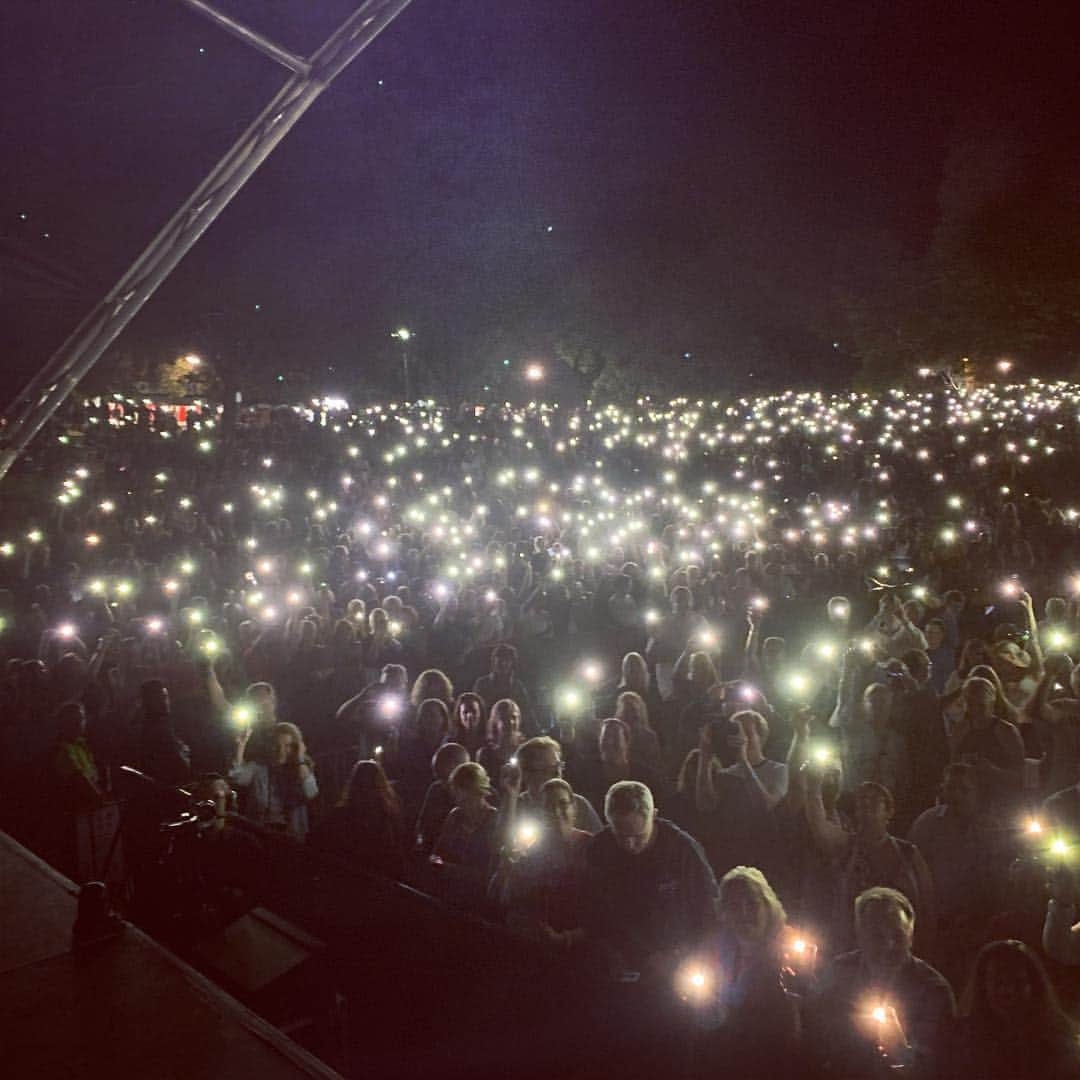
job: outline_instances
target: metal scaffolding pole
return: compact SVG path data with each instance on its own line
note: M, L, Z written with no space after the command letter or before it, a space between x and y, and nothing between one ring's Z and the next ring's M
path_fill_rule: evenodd
M328 86L412 0L368 0L352 13L309 59L299 57L217 10L204 0L180 0L188 6L283 65L294 73L147 247L103 300L86 316L3 415L0 431L0 480L77 385L287 133Z

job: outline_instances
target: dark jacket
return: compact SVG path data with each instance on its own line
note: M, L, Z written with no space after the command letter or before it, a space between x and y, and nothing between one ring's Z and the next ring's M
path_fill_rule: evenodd
M672 823L659 817L655 822L655 837L647 850L637 855L624 852L616 843L610 825L595 836L586 851L583 922L588 938L619 959L625 971L641 971L651 955L697 946L714 925L716 881L700 844Z

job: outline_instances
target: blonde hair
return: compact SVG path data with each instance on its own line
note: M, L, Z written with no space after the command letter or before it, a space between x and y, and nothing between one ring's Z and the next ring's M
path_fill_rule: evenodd
M764 903L769 913L769 923L768 936L773 939L780 933L787 921L786 911L774 890L762 872L758 868L739 865L728 871L721 879L719 885L719 903L723 904L725 893L732 888L740 885L756 892Z
M624 722L632 729L635 725L626 718L627 706L632 707L636 712L637 717L643 729L650 729L650 725L647 706L643 698L638 693L631 691L625 691L619 695L616 705L615 718Z
M449 785L454 792L487 794L491 789L491 784L486 770L479 763L467 761L459 765L449 774Z

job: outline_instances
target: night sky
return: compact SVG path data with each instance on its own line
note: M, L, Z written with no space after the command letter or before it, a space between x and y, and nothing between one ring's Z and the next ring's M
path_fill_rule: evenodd
M631 341L661 361L688 352L722 381L766 351L759 378L780 383L793 367L826 377L844 371L844 341L837 292L857 292L884 247L924 248L933 232L943 162L955 131L979 123L1046 124L1071 105L1074 51L1063 5L964 3L723 3L716 0L415 0L304 118L124 334L118 346L168 357L198 347L257 373L308 365L336 369L325 381L387 380L395 325L414 328L421 362L464 379L497 356L544 355L570 329L620 348ZM0 8L4 113L0 221L2 396L28 377L123 270L285 78L285 71L170 0L6 0ZM301 53L316 47L354 6L346 0L220 0L219 6Z

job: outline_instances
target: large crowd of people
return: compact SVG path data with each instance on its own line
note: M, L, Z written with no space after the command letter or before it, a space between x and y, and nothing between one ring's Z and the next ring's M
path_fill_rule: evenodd
M796 394L632 406L390 403L352 410L325 401L226 427L216 408L172 409L117 397L82 401L10 477L0 532L0 823L67 866L74 819L114 802L121 765L212 806L219 832L234 814L362 872L402 880L584 964L646 1001L664 994L692 1019L692 1072L736 1075L1077 1077L1080 1046L1072 1010L1080 994L1080 655L1080 385L1032 383L974 389L907 387L877 396Z

